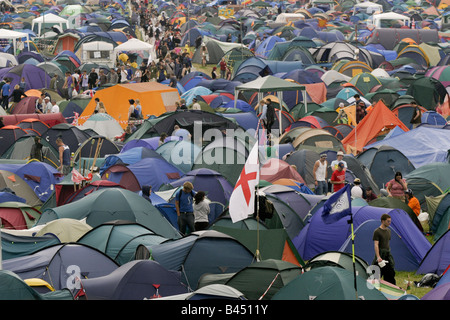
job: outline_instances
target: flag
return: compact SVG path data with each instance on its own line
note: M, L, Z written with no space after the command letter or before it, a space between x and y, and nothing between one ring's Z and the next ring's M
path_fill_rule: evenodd
M80 184L78 183L80 183L84 180L85 180L84 176L80 173L74 168L73 167L72 174L71 178L72 182Z
M254 213L255 197L255 190L256 186L259 182L259 176L258 143L256 142L250 153L229 200L229 213L233 223L245 219L250 215Z
M328 224L336 222L342 218L347 215L351 215L351 185L347 184L345 187L331 195L328 200L327 199L323 206L322 218L324 222Z

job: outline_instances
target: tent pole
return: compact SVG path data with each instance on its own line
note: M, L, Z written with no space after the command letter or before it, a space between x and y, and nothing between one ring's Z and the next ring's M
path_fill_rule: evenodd
M282 133L283 132L282 125L282 102L283 104L282 97L282 91L278 91L277 94L279 102L279 125L280 137Z

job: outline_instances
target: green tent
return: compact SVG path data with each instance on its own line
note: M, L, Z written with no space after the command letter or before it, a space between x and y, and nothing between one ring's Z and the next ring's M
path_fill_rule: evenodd
M305 265L305 263L298 253L298 252L284 229L273 229L251 230L240 229L232 227L224 227L213 225L211 228L220 232L227 234L231 236L246 246L250 251L256 253L258 251L261 259L265 260L268 259L273 259L286 261L299 266Z
M409 188L411 189L420 202L423 210L427 211L427 203L424 197L438 196L450 190L450 163L437 162L439 163L430 163L417 168L406 175L405 178Z
M326 267L315 268L306 272L295 279L282 288L273 296L272 300L363 300L387 300L383 293L378 290L366 280L358 276L356 278L356 289L355 291L354 273L340 267L324 266Z
M12 272L7 270L0 270L0 300L73 300L73 297L71 293L68 289L59 290L41 294L31 287L24 282L19 276Z
M285 261L272 259L264 260L255 262L243 269L233 275L225 284L238 290L244 294L247 299L252 300L270 300L277 291L302 274L302 268L298 266Z
M305 270L308 271L313 270L311 269L327 266L340 267L345 269L353 273L353 257L351 254L344 252L332 251L328 251L319 254L309 260L305 266ZM368 279L367 268L369 267L368 263L361 258L355 255L355 266L357 275L364 279Z
M147 228L137 223L121 220L117 220L115 221L111 221L98 226L87 233L81 238L77 242L93 247L99 250L121 265L134 260L136 250L139 245L151 246L159 244L168 239L159 235Z
M356 75L349 80L349 83L353 84L355 87L359 89L364 96L369 93L371 89L378 85L381 85L381 82L375 76L370 73L366 72L364 72Z
M145 199L136 193L122 188L106 188L94 192L77 201L43 211L37 225L44 224L50 221L61 218L69 218L81 220L86 218L86 223L94 228L106 222L116 220L126 220L136 222L146 227L156 233L169 239L181 237L179 233L159 211L158 209Z

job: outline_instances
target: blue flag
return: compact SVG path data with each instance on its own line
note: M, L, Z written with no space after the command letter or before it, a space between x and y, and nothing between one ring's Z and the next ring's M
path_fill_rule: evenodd
M324 203L323 208L322 217L323 221L327 224L333 223L348 215L351 215L351 185L346 185L345 187L330 196L328 200Z

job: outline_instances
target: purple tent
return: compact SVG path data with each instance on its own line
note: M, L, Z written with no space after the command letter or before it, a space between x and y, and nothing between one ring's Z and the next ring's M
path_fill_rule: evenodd
M219 173L213 170L205 168L200 168L191 171L185 174L182 178L170 183L170 185L174 187L178 187L182 186L184 182L188 181L192 183L195 191L203 191L206 193L209 200L218 202L227 205L230 197L233 190L233 186Z
M450 300L450 283L446 283L444 284L436 287L430 291L421 298L421 300Z
M308 260L320 253L327 251L338 251L351 234L350 226L348 223L348 218L345 217L334 223L330 224L325 224L322 218L323 207L314 213L308 224L299 232L298 236L294 238L293 242L299 253L304 260ZM353 223L355 230L364 222L368 220L380 220L382 214L386 213L390 215L392 219L391 227L403 240L414 258L420 263L431 247L430 243L420 231L406 212L399 209L395 209L375 207L369 205L361 207L352 207Z
M0 69L0 79L11 78L11 92L16 84L18 84L23 76L25 78L26 86L26 90L33 89L40 89L49 87L51 78L43 69L33 65L29 64L23 64L12 67Z

